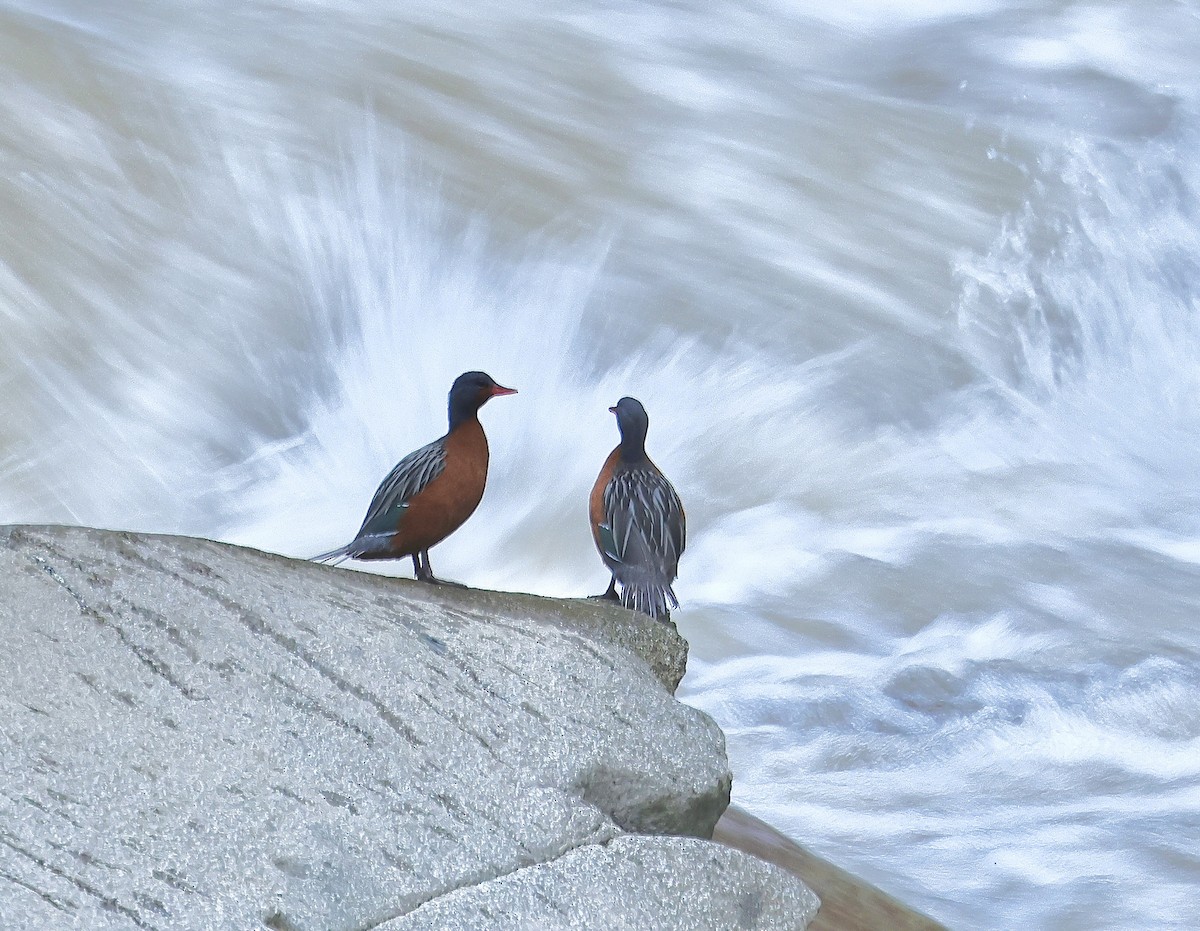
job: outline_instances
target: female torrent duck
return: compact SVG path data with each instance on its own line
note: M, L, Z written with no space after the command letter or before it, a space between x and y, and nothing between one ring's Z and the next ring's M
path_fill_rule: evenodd
M590 495L590 513L593 536L601 557L613 576L609 588L600 598L620 601L624 606L667 621L670 607L679 607L672 585L677 575L678 562L686 543L686 521L681 501L673 486L645 453L648 417L642 404L632 397L623 397L610 411L616 415L621 441L605 461Z
M412 557L416 579L437 584L429 564L429 549L458 529L475 512L485 489L489 456L487 440L478 418L478 410L492 397L515 394L516 390L498 385L488 374L476 371L462 374L454 381L449 394L449 428L447 434L400 459L377 489L356 537L348 544L313 558L317 561L338 563L346 559L376 560Z

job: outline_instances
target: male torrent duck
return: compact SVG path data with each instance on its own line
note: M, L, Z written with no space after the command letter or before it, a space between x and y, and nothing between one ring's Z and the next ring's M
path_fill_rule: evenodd
M605 461L590 495L590 513L593 536L601 557L613 576L609 588L600 598L620 601L625 607L668 620L670 607L679 607L672 585L686 540L685 513L676 490L645 453L645 442L649 419L641 402L626 396L609 410L616 415L621 441ZM622 586L618 597L616 585Z
M516 390L498 385L488 374L476 371L462 374L454 381L449 394L449 428L446 435L411 453L398 462L377 489L356 537L348 544L313 558L317 561L337 563L349 558L365 560L396 559L411 555L417 580L437 583L430 566L428 550L459 528L474 512L482 497L486 482L489 454L487 440L478 418L478 410L492 397L515 394Z

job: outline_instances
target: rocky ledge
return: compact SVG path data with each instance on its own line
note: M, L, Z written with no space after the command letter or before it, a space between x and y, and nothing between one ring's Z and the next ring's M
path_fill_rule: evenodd
M607 605L434 587L301 562L206 541L67 528L0 529L0 915L5 929L254 929L329 931L492 928L803 929L818 910L817 898L794 875L743 852L707 841L729 800L730 779L722 734L709 717L673 700L687 648L671 627Z

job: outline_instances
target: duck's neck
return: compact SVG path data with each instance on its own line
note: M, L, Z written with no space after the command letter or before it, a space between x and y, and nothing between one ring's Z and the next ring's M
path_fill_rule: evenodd
M473 421L478 422L478 415L479 405L475 404L473 399L451 403L449 407L449 432L453 432L461 426Z
M620 445L620 459L623 463L631 465L647 461L648 457L645 450L645 433L622 433Z

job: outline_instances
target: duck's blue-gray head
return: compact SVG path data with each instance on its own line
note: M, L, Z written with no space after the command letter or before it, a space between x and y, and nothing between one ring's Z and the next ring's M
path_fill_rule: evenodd
M617 404L608 410L616 415L621 438L622 457L627 461L645 457L644 443L648 429L648 416L641 402L634 398L626 396L620 399Z
M495 382L488 374L480 371L472 371L461 374L454 382L449 393L449 418L451 430L459 423L476 415L480 407L493 397L518 393L515 389L504 387Z

